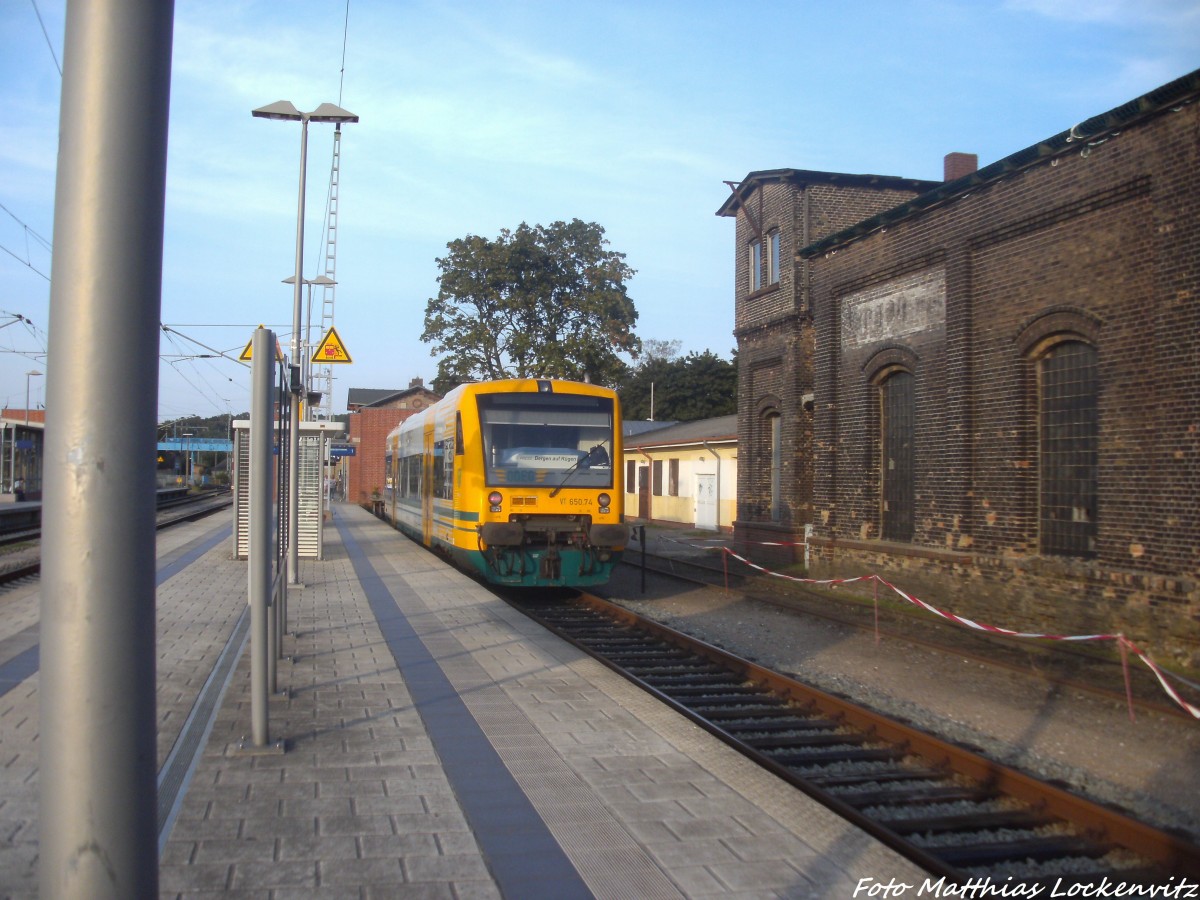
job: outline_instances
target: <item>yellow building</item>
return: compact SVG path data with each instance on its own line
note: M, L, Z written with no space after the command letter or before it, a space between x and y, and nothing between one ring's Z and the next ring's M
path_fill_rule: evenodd
M650 522L679 523L703 530L731 531L736 514L737 456L737 415L674 424L626 436L624 443L625 487L625 506L627 518Z

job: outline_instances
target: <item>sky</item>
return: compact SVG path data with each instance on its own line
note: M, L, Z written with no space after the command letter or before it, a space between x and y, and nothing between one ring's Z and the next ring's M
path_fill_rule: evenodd
M236 360L259 323L275 330L286 350L291 339L295 256L300 125L254 118L251 110L285 98L304 111L332 102L361 117L343 128L337 213L335 327L354 363L335 367L332 412L344 411L347 388L405 389L415 377L431 383L438 362L421 339L426 303L438 293L437 262L453 239L576 218L597 223L636 274L628 283L642 340L678 341L681 353L733 354L734 221L714 215L734 183L755 170L791 168L940 180L947 152L976 153L984 166L1200 68L1200 0L799 0L755 4L709 0L578 0L572 3L403 0L176 0L161 310L158 419L246 412L251 372ZM58 120L66 0L0 0L0 403L16 409L43 403L46 365ZM333 127L314 123L309 129L304 276L324 273ZM320 332L319 291L312 318Z

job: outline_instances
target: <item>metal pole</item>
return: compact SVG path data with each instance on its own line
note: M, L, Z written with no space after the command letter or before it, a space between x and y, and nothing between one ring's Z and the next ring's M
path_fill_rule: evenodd
M269 330L257 329L253 334L251 355L252 383L250 423L249 499L249 601L251 610L251 694L252 741L256 747L268 745L269 635L268 607L271 603L275 556L272 545L274 529L273 491L273 439L274 361L275 334Z
M171 0L71 0L67 8L55 208L48 365L42 553L39 761L39 888L42 898L158 896L155 623L155 471L149 461L155 449L163 232L173 14ZM121 397L122 416L96 415Z
M303 278L302 274L304 229L308 116L304 115L301 120L301 141L295 264L293 327L291 347L291 364L294 368L301 363L301 322ZM289 586L300 586L298 566L298 502L299 396L293 383L293 401L291 405L290 417L288 487L288 560L287 565ZM301 382L298 390L304 390ZM282 625L286 631L286 621Z

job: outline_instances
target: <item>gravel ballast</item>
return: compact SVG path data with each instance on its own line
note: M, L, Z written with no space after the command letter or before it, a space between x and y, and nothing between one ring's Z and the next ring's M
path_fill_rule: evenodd
M937 632L938 648L887 635L877 644L872 630L780 607L755 597L756 586L730 591L692 586L671 578L648 574L643 595L637 570L623 565L602 594L634 611L758 663L908 723L1096 801L1125 809L1142 820L1180 832L1200 844L1200 793L1195 786L1200 767L1200 721L1139 708L1132 723L1125 703L1052 681L1041 675L1034 660L1026 672L989 665L974 633L957 645L955 636L930 623L929 633ZM926 626L919 617L904 617L902 632L919 635ZM1074 676L1086 683L1087 668Z

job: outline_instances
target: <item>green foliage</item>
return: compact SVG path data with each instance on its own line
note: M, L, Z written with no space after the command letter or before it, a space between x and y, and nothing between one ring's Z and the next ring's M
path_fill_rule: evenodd
M641 344L632 331L638 316L625 285L635 272L624 263L624 254L609 250L602 226L574 219L570 223L556 222L547 227L522 224L513 232L505 228L495 240L472 235L448 243L448 255L437 260L440 271L438 296L427 302L422 340L432 345L431 354L442 355L433 388L441 394L460 382L516 377L559 378L613 385L626 368L617 353L638 354Z
M651 394L653 385L653 418L657 420L693 421L701 419L734 414L737 410L737 369L735 363L724 360L709 351L676 358L669 354L651 358L635 369L631 369L618 389L624 418L629 419L651 419Z

